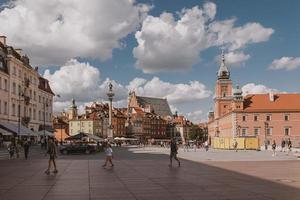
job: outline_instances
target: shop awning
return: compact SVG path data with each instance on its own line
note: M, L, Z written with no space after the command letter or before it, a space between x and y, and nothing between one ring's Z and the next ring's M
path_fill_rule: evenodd
M0 135L6 136L10 136L14 134L13 133L8 131L1 128L0 129Z
M18 124L14 124L9 122L0 122L0 128L17 135L18 136L37 136L37 134L28 128L22 125L20 125L20 130L19 132L19 128Z

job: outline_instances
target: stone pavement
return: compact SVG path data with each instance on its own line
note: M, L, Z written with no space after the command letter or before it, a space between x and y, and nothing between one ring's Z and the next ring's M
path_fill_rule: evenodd
M272 156L273 152L271 150L265 151L244 150L240 150L236 152L232 150L222 150L210 149L207 152L203 149L196 149L196 153L193 149L189 149L188 152L180 148L178 152L178 156L182 158L197 162L206 161L265 161L288 160L297 160L298 158L295 151L288 154L284 152L277 151L275 157ZM170 148L163 148L156 146L148 147L150 146L142 148L133 148L129 149L135 153L139 153L160 154L169 154Z
M276 199L300 200L300 175L299 170L300 162L291 160L285 161L250 161L222 162L212 161L194 162L183 159L181 168L175 166L168 168L168 156L163 154L134 153L126 148L117 148L115 152L115 167L102 169L104 154L87 155L74 155L60 156L58 163L59 174L47 175L43 174L47 164L46 158L37 156L29 160L19 159L0 161L0 200L7 200L13 199L32 200L40 199L47 200L53 200L70 199L74 200L95 199L120 199L124 200L135 199L194 199L217 200L237 200L246 199L265 200Z

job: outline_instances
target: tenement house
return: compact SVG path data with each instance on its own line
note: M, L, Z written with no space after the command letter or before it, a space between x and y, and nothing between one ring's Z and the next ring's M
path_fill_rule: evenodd
M19 123L35 131L46 129L51 129L51 123L53 99L54 94L51 89L47 80L42 77L38 72L38 67L33 68L30 64L29 59L26 55L22 55L21 49L16 49L7 45L5 36L0 36L0 123L8 123L16 125Z

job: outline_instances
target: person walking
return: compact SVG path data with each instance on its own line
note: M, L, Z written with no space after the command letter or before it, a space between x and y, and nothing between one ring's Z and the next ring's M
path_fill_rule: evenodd
M208 152L209 147L207 139L204 144L206 152L207 150Z
M276 156L276 143L274 139L272 145L273 154L272 155L273 157Z
M50 138L48 142L48 147L46 155L49 154L48 168L46 168L48 169L44 172L49 175L50 174L51 164L52 163L53 163L54 169L53 173L58 173L58 171L56 165L55 159L57 158L57 149L53 138Z
M288 150L287 151L287 155L289 155L289 154L292 150L292 143L289 137L287 144Z
M178 151L178 147L176 141L176 139L174 138L172 138L170 146L170 162L169 167L172 167L172 159L174 158L178 163L178 167L180 167L180 162L178 158L177 157Z
M106 144L105 150L106 160L104 165L102 166L105 167L106 167L107 163L110 162L112 168L114 165L112 161L113 156L113 152L112 148L110 144Z
M23 146L24 150L25 159L27 160L28 158L29 149L30 145L28 140L26 140Z
M284 139L282 139L281 144L281 152L285 152L285 149L286 143Z
M235 151L238 152L238 148L236 147L238 147L238 143L236 139L235 138L233 145Z
M9 155L9 159L12 159L13 158L15 149L13 143L10 143L7 148Z

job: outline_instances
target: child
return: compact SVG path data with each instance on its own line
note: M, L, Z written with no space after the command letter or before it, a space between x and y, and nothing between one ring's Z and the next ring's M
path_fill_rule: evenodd
M106 158L105 165L104 163L103 167L106 167L107 163L110 162L112 168L114 165L112 162L113 155L113 151L110 144L107 144L105 150Z

